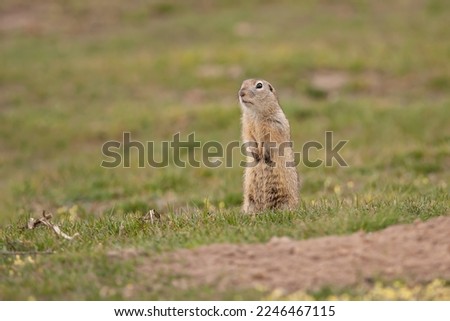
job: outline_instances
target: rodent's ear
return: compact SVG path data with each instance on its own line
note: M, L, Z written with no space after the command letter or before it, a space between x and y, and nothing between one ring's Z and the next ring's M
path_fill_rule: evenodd
M268 84L269 89L276 97L276 92L274 87L269 83Z

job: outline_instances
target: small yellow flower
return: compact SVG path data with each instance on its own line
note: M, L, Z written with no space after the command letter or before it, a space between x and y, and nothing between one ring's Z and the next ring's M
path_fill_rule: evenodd
M62 214L67 212L68 210L69 209L65 206L61 206L63 207L58 208L56 212L58 213L56 214Z
M25 265L25 263L18 254L17 256L16 254L15 259L13 263L14 266L21 266Z
M69 215L69 220L72 222L76 221L78 218L78 207L77 205L73 205L68 211Z
M373 195L370 193L368 193L364 195L364 200L367 202L371 202L373 199Z
M270 300L278 300L282 298L283 298L284 293L285 292L280 289L276 289L272 291L265 299Z
M338 195L342 194L341 193L341 187L339 185L335 185L334 188L334 193Z

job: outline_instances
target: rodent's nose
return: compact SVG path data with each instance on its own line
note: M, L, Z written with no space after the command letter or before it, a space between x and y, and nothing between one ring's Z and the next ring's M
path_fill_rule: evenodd
M240 90L239 93L240 97L244 97L246 94L247 93L243 90Z

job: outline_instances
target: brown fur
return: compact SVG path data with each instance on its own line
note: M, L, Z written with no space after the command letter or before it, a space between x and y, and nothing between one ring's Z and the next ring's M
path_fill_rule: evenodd
M287 166L289 162L294 163L294 154L291 146L286 145L291 142L289 123L280 106L275 90L271 84L263 80L248 79L243 82L239 92L239 99L242 110L242 138L244 143L251 144L246 150L250 152L247 156L247 163L253 162L253 166L245 167L244 178L244 197L243 212L248 213L255 213L266 210L291 210L297 208L299 197L298 193L299 187L298 175L294 165ZM279 147L287 146L280 149ZM268 146L272 146L269 150Z

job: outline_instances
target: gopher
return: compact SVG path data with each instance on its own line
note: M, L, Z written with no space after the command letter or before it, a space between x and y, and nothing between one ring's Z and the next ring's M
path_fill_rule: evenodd
M244 175L244 190L243 213L256 213L266 210L293 210L298 206L299 198L299 178L295 167L294 156L290 134L290 125L279 103L275 88L268 82L264 80L248 79L243 82L239 92L239 100L242 111L242 138L247 159Z

